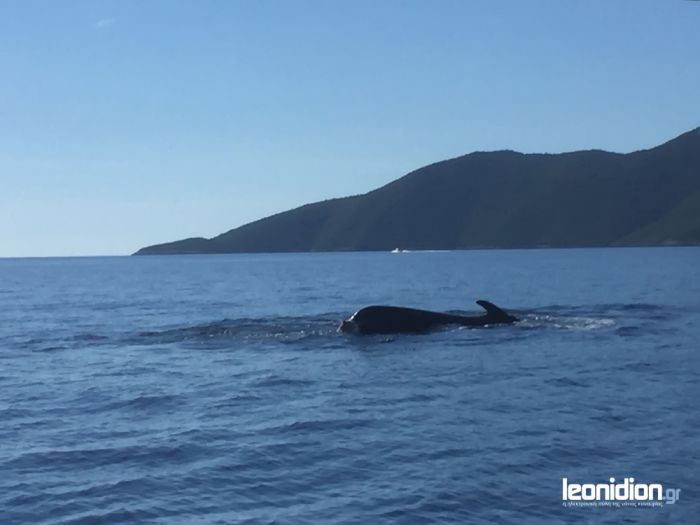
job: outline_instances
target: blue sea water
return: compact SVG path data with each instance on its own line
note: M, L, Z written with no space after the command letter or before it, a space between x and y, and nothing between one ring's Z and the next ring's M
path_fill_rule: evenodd
M619 249L250 255L28 259L0 259L0 524L36 524L387 523L696 523L700 514L700 353L700 249L696 248ZM518 325L480 329L450 328L426 335L354 336L336 332L338 322L366 304L393 304L440 310L476 311L477 298L488 299L522 317ZM679 502L658 507L568 508L562 502L562 477L577 483L604 483L612 476L681 489Z

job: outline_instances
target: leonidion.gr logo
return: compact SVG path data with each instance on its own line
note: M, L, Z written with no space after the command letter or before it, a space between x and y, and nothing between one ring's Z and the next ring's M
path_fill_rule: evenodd
M659 483L637 483L633 477L626 477L620 482L616 482L615 477L610 477L608 483L570 483L567 478L562 478L562 493L563 507L660 507L666 504L675 504L680 498L681 489L673 488L665 488Z

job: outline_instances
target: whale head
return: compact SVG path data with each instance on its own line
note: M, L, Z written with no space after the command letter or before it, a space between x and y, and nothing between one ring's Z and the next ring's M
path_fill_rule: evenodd
M356 323L350 318L342 321L337 330L344 333L356 333L359 331L357 323Z

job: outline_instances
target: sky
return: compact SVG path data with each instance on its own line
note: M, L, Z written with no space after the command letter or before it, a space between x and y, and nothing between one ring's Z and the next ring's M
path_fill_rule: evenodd
M558 152L592 148L626 152L652 147L700 125L700 2L681 0L386 0L106 1L0 0L0 257L99 255L127 255L146 245L195 236L212 237L244 223L306 203L370 191L424 165L475 151L510 149L526 152Z

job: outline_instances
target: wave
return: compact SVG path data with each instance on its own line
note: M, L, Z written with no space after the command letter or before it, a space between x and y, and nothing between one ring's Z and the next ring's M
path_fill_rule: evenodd
M534 314L522 316L519 326L526 329L539 328L549 328L569 330L598 330L614 327L618 324L615 319L606 317L559 316L555 315L541 315Z
M311 339L328 337L336 333L337 327L341 316L332 316L285 317L226 319L209 323L178 327L163 330L139 332L129 339L132 344L151 344L214 342L224 340L253 341L266 340L281 343L294 343Z

